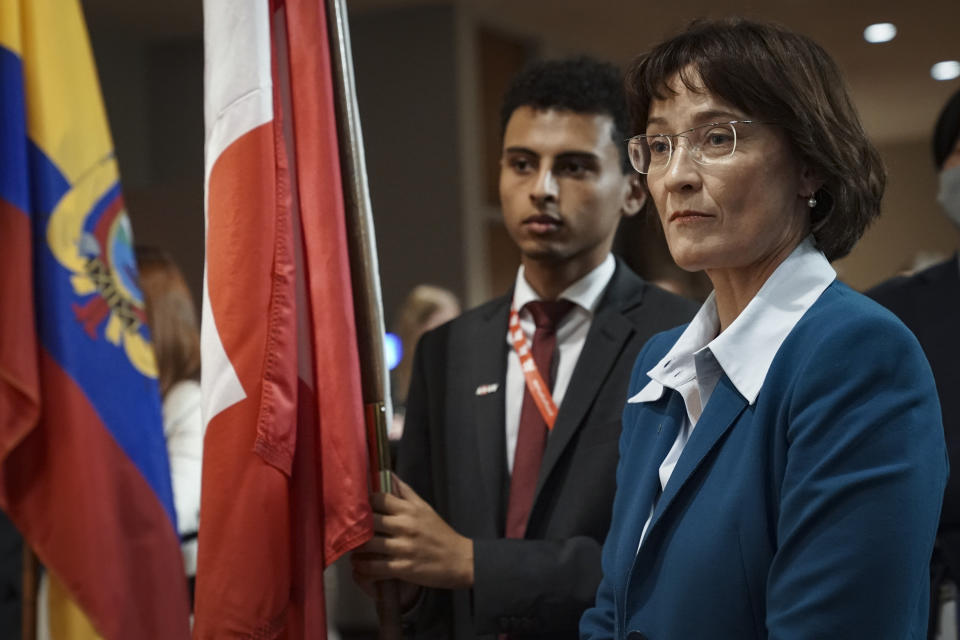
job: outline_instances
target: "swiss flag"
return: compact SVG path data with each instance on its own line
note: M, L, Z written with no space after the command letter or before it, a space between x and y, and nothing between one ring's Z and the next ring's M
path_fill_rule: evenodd
M204 415L206 420L194 638L325 638L322 570L343 553L365 542L372 534L362 396L350 278L325 9L322 0L205 0L206 254L202 326Z

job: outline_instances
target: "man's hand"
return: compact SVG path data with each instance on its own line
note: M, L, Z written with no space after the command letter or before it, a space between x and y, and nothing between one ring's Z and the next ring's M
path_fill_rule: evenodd
M397 579L414 584L428 587L454 589L470 588L473 584L473 541L455 532L422 498L394 474L393 478L398 495L378 493L372 496L375 536L352 555L354 577L368 593L373 582L388 579Z

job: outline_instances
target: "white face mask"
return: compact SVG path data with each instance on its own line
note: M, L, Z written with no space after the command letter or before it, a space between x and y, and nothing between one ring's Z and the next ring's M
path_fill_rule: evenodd
M960 228L960 165L939 172L939 184L938 201L952 222Z

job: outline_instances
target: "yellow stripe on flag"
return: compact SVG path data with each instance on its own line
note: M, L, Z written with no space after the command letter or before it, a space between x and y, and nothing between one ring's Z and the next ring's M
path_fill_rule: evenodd
M21 15L19 2L0 1L0 47L3 47L18 55L22 54L20 34L20 23Z
M54 162L72 185L87 170L112 154L113 147L84 20L79 2L56 0L32 0L22 3L5 1L0 3L5 9L0 21L6 25L6 7L19 4L22 12L22 50L31 52L23 59L28 109L28 133L33 142ZM49 73L49 69L58 69L58 74ZM16 29L15 24L1 30Z
M50 640L103 640L83 612L70 597L66 589L58 579L48 572L48 586L47 597Z

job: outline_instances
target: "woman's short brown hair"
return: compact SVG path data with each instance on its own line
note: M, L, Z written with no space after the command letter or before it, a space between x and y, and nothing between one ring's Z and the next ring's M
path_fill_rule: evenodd
M200 371L200 347L197 314L192 296L180 270L170 255L155 247L137 246L136 250L141 290L144 296L148 324L157 361L161 393L165 396L172 386L181 380L198 378Z
M785 131L797 156L825 182L815 194L818 204L811 212L811 229L817 245L831 261L846 256L879 213L886 177L882 161L863 129L839 68L826 51L810 39L778 26L739 19L696 20L685 31L635 59L626 75L626 91L635 133L644 133L652 99L665 99L672 91L669 84L677 75L689 90L706 90L739 109L753 119L774 123Z

